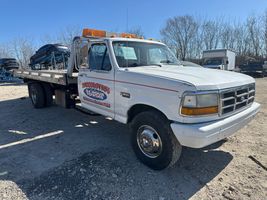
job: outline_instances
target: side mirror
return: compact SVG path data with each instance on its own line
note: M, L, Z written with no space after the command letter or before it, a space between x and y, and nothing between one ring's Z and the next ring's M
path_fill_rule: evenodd
M226 64L229 64L229 61L227 59Z
M112 68L113 67L109 64L105 65L103 65L102 68L102 70L106 71L110 71Z

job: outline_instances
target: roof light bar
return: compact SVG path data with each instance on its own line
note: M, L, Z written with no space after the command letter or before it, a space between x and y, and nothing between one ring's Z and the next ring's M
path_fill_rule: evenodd
M93 29L83 29L83 37L106 37L106 31Z
M138 38L136 34L124 33L122 33L121 32L120 37L127 38Z
M85 28L87 29L83 29L83 31L82 36L85 37L112 37L110 38L114 37L131 38L137 38L142 39L135 34L128 33L124 33L118 34L112 32L108 32L103 30L89 29Z

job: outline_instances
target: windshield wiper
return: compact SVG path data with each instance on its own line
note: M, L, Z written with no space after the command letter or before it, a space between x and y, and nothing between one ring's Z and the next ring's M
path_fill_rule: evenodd
M142 66L136 63L131 63L133 64L122 66L125 68L129 67L133 67Z
M147 64L143 66L157 66L162 67L162 65L160 64Z
M161 61L160 62L160 63L169 64L174 64L174 62L170 60L163 60Z
M145 66L157 66L162 67L162 65L160 64L142 64L132 63L131 65L125 66L123 67L132 67Z

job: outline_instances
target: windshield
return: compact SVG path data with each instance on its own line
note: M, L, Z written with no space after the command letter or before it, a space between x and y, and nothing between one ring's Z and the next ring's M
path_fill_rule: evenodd
M181 64L185 67L202 67L202 66L192 62L186 61L181 61Z
M180 64L179 62L170 50L165 45L149 43L142 42L124 41L117 41L113 42L113 47L117 62L119 66L123 68L127 67L131 67L146 66L156 65L161 67L162 64L174 65Z
M221 58L213 58L215 59L210 59L205 61L204 64L205 65L221 65L223 62Z

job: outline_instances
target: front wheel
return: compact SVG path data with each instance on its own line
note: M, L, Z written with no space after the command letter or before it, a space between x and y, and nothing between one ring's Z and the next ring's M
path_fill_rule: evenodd
M147 111L139 114L134 118L131 124L132 138L131 138L134 151L138 159L143 163L151 168L156 170L160 170L170 166L174 165L179 158L181 154L182 147L178 141L175 137L170 127L169 122L162 114L156 111Z

